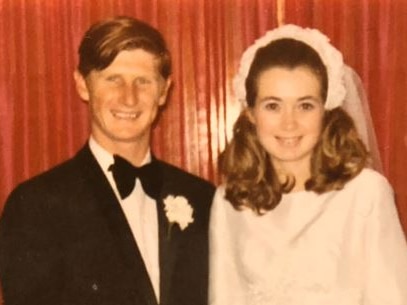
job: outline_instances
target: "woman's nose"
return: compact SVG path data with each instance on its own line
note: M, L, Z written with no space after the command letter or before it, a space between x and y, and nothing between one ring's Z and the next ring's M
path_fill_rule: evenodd
M283 128L283 129L290 130L295 129L297 125L297 120L295 111L292 109L285 109L287 110L283 111L281 119L281 124Z

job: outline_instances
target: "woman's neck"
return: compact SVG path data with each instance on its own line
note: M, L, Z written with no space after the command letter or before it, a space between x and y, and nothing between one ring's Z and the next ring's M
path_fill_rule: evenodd
M279 181L284 182L288 179L295 178L295 184L291 192L301 191L305 190L305 183L311 176L310 168L309 165L303 164L293 164L293 166L289 166L285 165L283 166L280 164L273 164L279 179Z

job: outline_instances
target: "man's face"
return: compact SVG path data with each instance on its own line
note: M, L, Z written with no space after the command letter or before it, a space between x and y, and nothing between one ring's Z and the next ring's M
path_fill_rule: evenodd
M150 139L150 132L160 106L165 103L170 81L163 79L158 70L158 59L152 54L140 49L120 52L108 67L100 71L92 70L85 80L77 71L75 76L78 92L82 99L88 102L91 118L91 128L92 136L106 149L114 151L116 146L126 143L148 144Z

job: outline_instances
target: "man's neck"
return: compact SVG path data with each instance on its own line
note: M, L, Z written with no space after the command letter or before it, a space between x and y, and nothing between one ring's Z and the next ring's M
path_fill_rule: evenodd
M150 149L149 143L145 141L141 142L121 142L117 141L113 142L111 141L107 142L101 141L96 137L92 135L93 140L97 142L102 148L113 155L119 155L127 160L135 166L141 166L147 155Z
M142 147L138 146L132 146L128 145L130 146L119 147L121 148L116 150L111 153L119 155L122 157L127 160L135 166L141 166L146 157L147 154L150 148L147 146Z

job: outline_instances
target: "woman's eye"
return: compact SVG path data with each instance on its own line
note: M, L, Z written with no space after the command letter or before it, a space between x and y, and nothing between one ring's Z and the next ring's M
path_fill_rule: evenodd
M301 103L300 106L301 109L304 110L311 110L315 108L315 106L311 103Z
M266 105L265 103L265 107L268 111L269 110L275 111L279 109L279 104L277 103L267 103Z

